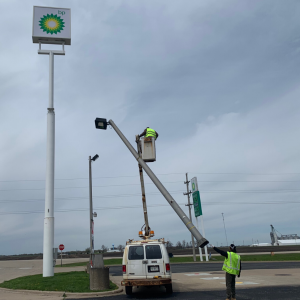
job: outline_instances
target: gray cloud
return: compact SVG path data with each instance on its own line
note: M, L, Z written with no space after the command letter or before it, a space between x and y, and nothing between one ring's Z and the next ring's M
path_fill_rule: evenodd
M65 243L67 250L86 249L89 245L88 177L88 156L98 153L100 157L93 165L93 185L94 207L98 214L95 224L95 247L124 244L126 239L135 238L143 223L141 199L137 163L113 130L102 131L94 129L94 118L99 117L112 118L135 147L134 136L148 126L157 130L160 136L157 142L157 162L149 165L186 212L185 173L198 178L205 220L206 236L215 244L226 244L221 213L224 213L229 241L248 244L257 239L261 242L269 242L269 224L283 233L299 233L298 201L299 163L298 155L299 75L299 6L297 1L289 1L288 5L280 1L211 1L91 1L87 2L73 1L40 1L38 5L71 7L72 11L72 45L66 48L66 56L55 57L56 172L55 199L55 244ZM4 13L0 21L1 30L0 80L1 151L0 162L0 233L1 239L0 254L9 254L42 252L46 147L46 120L48 100L48 77L49 57L37 54L38 46L31 41L32 9L36 2L2 1L3 11L14 11L13 22L11 15ZM164 237L173 241L190 239L190 234L146 175L150 226L156 231L156 237Z

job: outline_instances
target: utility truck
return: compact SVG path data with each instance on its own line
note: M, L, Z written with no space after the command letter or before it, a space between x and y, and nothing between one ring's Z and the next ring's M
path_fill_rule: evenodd
M138 241L128 240L125 247L122 264L123 274L123 279L120 285L125 286L126 295L131 295L133 287L148 286L164 286L168 294L173 293L172 286L171 271L169 258L164 239L150 239L150 237L140 236L144 239ZM154 235L154 231L150 231L152 236Z

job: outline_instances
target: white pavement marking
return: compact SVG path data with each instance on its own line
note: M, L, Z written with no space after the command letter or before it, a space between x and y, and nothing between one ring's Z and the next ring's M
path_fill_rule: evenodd
M258 283L247 281L243 282L236 282L236 285L251 285L260 284ZM225 284L225 282L222 282L222 284Z
M201 278L199 279L208 280L214 280L223 279L226 277L210 277L208 278Z
M192 274L185 274L183 275L190 276L199 276L210 275L212 274L206 273L196 273Z

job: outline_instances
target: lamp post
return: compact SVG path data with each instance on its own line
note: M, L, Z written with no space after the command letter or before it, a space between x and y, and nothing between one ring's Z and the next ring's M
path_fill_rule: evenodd
M93 219L94 215L93 212L92 193L92 172L91 167L92 161L98 160L99 156L97 153L92 159L90 155L89 158L89 197L90 215L90 266L93 267L92 255L94 254L94 223Z
M169 193L152 171L144 161L135 150L123 134L111 119L108 123L105 118L95 118L95 127L98 129L102 129L106 130L108 124L115 130L115 131L135 158L145 171L150 178L173 209L178 216L180 218L187 228L193 235L197 241L198 245L202 248L210 242L204 238L190 220L180 207L175 200Z

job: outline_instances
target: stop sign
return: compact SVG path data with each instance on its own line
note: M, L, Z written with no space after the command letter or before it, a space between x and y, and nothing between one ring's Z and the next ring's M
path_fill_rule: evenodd
M59 245L59 250L62 250L60 251L64 250L64 245L62 244Z

